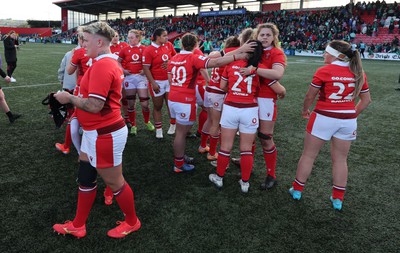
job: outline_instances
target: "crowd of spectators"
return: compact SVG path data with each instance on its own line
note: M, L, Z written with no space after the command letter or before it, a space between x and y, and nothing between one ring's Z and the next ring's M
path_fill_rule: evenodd
M393 33L400 17L400 6L396 3L388 4L379 1L373 2L365 2L321 10L290 11L286 10L281 10L266 12L247 12L243 15L201 17L197 14L186 14L181 17L165 16L161 18L147 19L138 18L134 19L129 17L125 19L108 20L110 26L119 31L121 39L125 40L129 29L138 29L145 32L144 41L148 45L153 30L157 27L165 27L169 33L175 32L179 34L187 32L194 32L203 40L210 39L215 49L220 48L223 40L229 36L239 34L241 30L250 27L256 27L258 23L271 22L276 23L280 31L280 40L284 49L306 51L322 50L329 41L336 39L341 39L349 42L353 41L357 34L363 33L372 36L377 36L380 28L385 26L389 28L389 33ZM373 45L366 45L368 49L378 52L398 51L393 44L387 41ZM372 22L363 20L363 14L376 15ZM61 39L68 37L74 39L75 35L71 32L58 35Z

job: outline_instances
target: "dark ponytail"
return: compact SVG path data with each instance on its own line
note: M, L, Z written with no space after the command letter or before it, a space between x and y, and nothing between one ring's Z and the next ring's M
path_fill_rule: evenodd
M248 63L247 66L252 66L257 67L262 58L263 51L263 47L261 42L257 40L250 40L246 43L249 43L254 42L258 44L256 46L254 52L250 53L248 53L249 55Z

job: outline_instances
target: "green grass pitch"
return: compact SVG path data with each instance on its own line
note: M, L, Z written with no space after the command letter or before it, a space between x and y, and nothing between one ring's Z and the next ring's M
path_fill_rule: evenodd
M300 115L304 96L315 70L323 64L322 58L289 57L285 76L281 81L287 89L287 98L278 102L279 113L274 136L278 150L277 177L279 186L269 191L259 191L259 185L264 179L264 163L259 144L256 153L254 171L250 183L250 190L247 195L241 194L238 182L238 169L232 164L227 172L222 190L218 190L208 181L208 174L214 170L204 156L197 153L199 139L187 139L187 154L196 157L196 172L188 174L176 174L172 172L173 160L172 145L173 137L167 136L161 141L156 140L153 133L148 133L138 112L138 136L129 136L124 155L124 175L134 190L137 213L142 222L142 229L121 240L114 240L107 237L106 232L115 225L116 220L123 220L123 215L115 202L112 206L104 206L102 194L105 184L99 179L98 195L87 223L88 236L80 240L53 234L52 225L74 217L76 205L77 187L75 180L78 166L76 151L65 156L55 150L54 143L63 141L65 128L55 129L46 107L40 102L49 92L61 89L57 79L57 70L64 53L73 46L48 44L25 44L18 52L18 66L14 75L18 83L10 84L1 83L8 103L12 111L22 113L23 117L10 126L5 114L0 112L0 228L0 252L263 252L400 252L400 221L399 217L400 139L400 91L394 90L399 87L400 62L362 61L368 78L373 101L369 108L358 118L358 139L353 143L349 156L349 180L342 212L334 211L329 202L331 190L331 164L328 144L321 151L305 189L302 200L298 202L293 201L287 192L295 175L297 162L301 154L306 121ZM238 149L234 148L233 156L238 155ZM3 57L3 70L7 66ZM168 126L167 117L163 125Z

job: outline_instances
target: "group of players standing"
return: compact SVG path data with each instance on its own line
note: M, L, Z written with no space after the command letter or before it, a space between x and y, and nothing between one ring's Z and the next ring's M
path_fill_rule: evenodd
M83 28L82 38L83 48L74 51L69 68L86 65L77 69L82 76L86 67L88 73L83 76L84 84L79 90L79 80L74 96L65 91L55 96L62 103L72 103L77 109L78 121L82 120L83 135L80 149L79 188L77 217L73 221L52 226L57 232L82 237L86 235L86 222L97 186L95 179L98 172L106 182L105 202L110 205L114 195L127 219L107 234L111 237L122 237L140 228L140 222L135 213L127 204L133 205L133 193L122 177L122 152L126 142L127 126L121 124L119 98L126 107L126 124L130 125L130 133L137 135L135 100L138 94L141 105L144 121L148 130L156 130L156 138L163 138L162 121L162 107L166 102L170 119L169 135L175 133L173 170L178 173L193 171L193 158L185 155L186 136L196 120L197 103L209 113L201 131L200 153L207 153L207 159L215 162L217 172L209 175L209 180L219 188L223 187L223 178L229 163L235 137L238 130L240 137L240 159L235 160L240 164L241 171L240 190L245 193L250 189L249 180L253 166L256 135L260 139L266 166L266 177L261 189L269 189L276 185L276 171L277 151L273 136L277 112L276 100L285 97L286 90L279 82L285 72L286 58L279 46L277 27L273 23L260 24L257 28L244 30L239 37L227 38L224 50L204 56L198 48L198 38L193 34L187 33L181 38L182 50L177 54L168 39L167 30L159 28L154 31L151 45L145 47L140 44L142 31L132 30L128 33L129 44L119 42L117 33L102 21ZM333 187L331 199L334 208L341 210L345 187L347 183L347 156L351 142L356 136L356 117L370 102L369 91L358 52L352 50L348 43L341 41L333 41L327 47L324 58L327 65L317 70L305 99L302 116L310 119L307 128L303 154L298 165L296 177L289 192L293 198L299 200L315 159L325 142L331 140L333 167ZM154 125L150 122L149 93L152 97ZM309 109L319 92L315 111L310 114ZM65 145L55 144L59 150L65 151ZM122 77L118 78L117 62L119 66ZM212 68L210 78L205 70ZM217 154L217 142L220 141L220 149ZM206 85L204 94L198 94ZM355 97L361 98L356 106ZM107 47L107 41L113 43ZM82 56L76 56L80 50Z

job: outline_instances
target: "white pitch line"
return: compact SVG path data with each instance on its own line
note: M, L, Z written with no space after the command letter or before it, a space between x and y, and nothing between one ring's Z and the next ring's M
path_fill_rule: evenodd
M7 89L11 89L24 88L37 87L44 86L57 85L57 83L48 83L46 84L37 84L27 85L13 86L7 87L3 87L1 88L5 90Z

